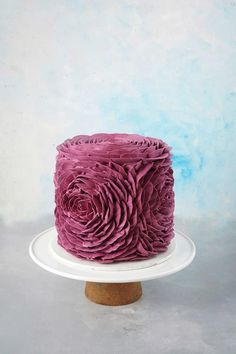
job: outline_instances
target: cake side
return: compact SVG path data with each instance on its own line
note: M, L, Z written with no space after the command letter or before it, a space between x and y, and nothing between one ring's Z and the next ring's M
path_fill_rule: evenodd
M170 147L160 139L131 134L95 134L90 136L86 135L79 135L67 140L57 147L56 170L54 175L55 193L55 223L58 235L58 242L65 250L78 257L103 263L138 260L146 259L166 250L174 234L174 193L173 189L174 181L171 160Z

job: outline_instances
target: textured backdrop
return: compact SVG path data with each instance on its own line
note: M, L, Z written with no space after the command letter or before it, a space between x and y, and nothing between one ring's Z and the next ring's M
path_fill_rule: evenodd
M165 139L173 148L173 160L175 173L176 215L189 218L206 216L224 223L233 218L236 205L235 121L236 79L235 61L236 1L150 1L108 1L18 1L1 1L1 63L0 67L1 73L1 132L0 138L1 172L0 190L1 206L0 214L4 222L10 223L21 220L35 219L54 210L54 189L52 180L55 162L56 146L66 138L79 134L87 134L97 132L133 132Z

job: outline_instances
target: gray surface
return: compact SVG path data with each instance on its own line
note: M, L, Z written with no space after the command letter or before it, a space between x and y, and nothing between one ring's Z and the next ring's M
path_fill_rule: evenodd
M121 307L107 307L94 304L88 301L83 294L84 283L56 276L41 269L31 261L28 255L28 244L35 234L51 226L53 222L52 216L30 224L19 224L9 227L2 225L0 256L0 270L1 274L0 291L1 308L0 325L0 354L46 354L75 353L92 354L141 353L145 354L158 353L183 354L202 353L236 353L236 340L235 336L236 324L235 276L236 253L235 222L223 226L209 221L176 222L178 228L190 235L197 245L197 255L193 264L181 272L168 277L143 283L144 297L137 303Z

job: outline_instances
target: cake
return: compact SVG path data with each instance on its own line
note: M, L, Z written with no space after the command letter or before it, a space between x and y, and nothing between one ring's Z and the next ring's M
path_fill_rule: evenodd
M79 135L65 141L57 147L56 167L54 176L55 192L55 222L58 244L71 254L79 258L104 263L144 260L166 251L174 235L174 193L173 189L174 181L171 160L170 147L160 139L131 134L96 134L92 135Z

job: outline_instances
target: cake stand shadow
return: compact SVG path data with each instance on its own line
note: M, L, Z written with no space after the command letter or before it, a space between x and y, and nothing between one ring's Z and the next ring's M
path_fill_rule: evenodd
M196 250L195 246L192 240L181 232L175 230L175 236L170 246L167 251L156 256L149 260L133 262L122 262L110 264L104 264L83 260L73 256L68 253L56 243L57 237L56 229L53 227L37 235L31 242L29 248L29 252L32 259L38 266L50 272L61 276L86 282L85 289L85 294L88 299L96 303L111 306L124 305L132 303L138 300L142 295L142 289L141 282L144 281L164 277L172 274L184 269L191 263L195 256Z

